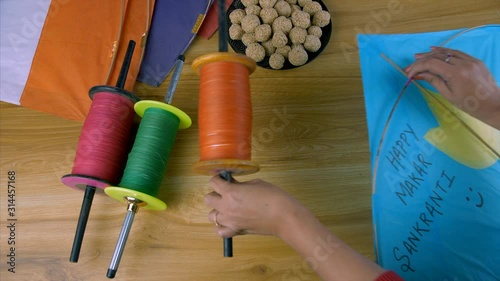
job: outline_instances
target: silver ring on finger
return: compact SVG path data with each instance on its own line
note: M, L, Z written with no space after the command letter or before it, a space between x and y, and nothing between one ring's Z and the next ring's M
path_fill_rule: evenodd
M446 64L447 62L448 64L453 57L453 54L449 53L448 52L447 57L445 60Z
M217 227L221 227L222 226L219 222L218 224L217 217L218 213L219 214L218 210L215 214L214 218L215 226Z

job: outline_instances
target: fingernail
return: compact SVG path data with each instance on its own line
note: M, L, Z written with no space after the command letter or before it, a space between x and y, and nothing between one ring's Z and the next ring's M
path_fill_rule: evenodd
M431 46L430 49L433 50L440 48L436 46Z
M416 53L414 54L414 58L418 60L419 59L427 56L432 53L430 52L427 52L423 53Z
M412 65L408 66L405 68L404 69L405 72L409 72L411 68L411 66Z

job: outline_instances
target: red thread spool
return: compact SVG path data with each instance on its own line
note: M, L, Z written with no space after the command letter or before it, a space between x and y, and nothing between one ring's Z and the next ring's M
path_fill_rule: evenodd
M93 101L86 119L83 125L76 152L72 174L66 175L60 180L68 186L79 189L84 189L88 186L94 186L102 189L112 184L116 184L121 176L122 170L126 157L130 134L135 113L133 106L139 99L133 94L123 89L109 86L96 86L91 89L89 94Z
M251 140L252 112L249 76L255 69L255 62L246 56L228 53L214 53L197 58L193 63L193 68L200 76L199 118L199 132L200 160L193 168L195 172L203 174L212 175L225 171L230 172L236 175L253 173L259 171L259 166L251 161Z

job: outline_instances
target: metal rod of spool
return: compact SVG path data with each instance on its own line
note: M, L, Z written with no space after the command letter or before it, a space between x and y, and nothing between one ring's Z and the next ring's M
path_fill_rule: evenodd
M114 278L117 272L120 261L132 226L134 218L140 206L144 203L140 200L131 197L127 197L126 200L128 204L127 207L127 213L124 220L117 242L112 258L110 265L107 272L107 278Z
M171 105L175 91L180 78L180 77L184 63L185 57L181 54L177 59L175 64L170 83L168 87L167 92L164 98L164 102Z

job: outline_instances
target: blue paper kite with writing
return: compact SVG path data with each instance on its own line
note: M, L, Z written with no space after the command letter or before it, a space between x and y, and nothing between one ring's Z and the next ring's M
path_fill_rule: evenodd
M385 268L394 270L406 280L500 280L500 131L468 115L450 104L429 84L424 82L412 83L402 92L407 79L398 68L403 68L414 62L413 54L431 51L430 46L441 46L462 51L483 61L497 82L500 81L500 25L492 25L473 28L415 34L373 35L359 35L358 39L371 154L373 193L372 199L376 257L379 264ZM475 94L465 101L471 111L486 96Z

